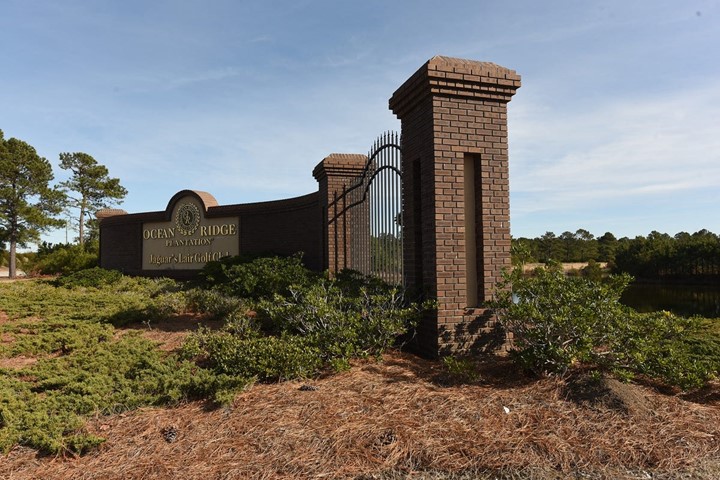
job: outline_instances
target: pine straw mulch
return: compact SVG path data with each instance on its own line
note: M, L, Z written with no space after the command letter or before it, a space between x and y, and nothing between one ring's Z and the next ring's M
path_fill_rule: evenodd
M483 380L471 385L451 385L439 362L427 361L405 353L391 352L381 361L357 362L350 371L304 383L299 381L255 386L237 396L231 408L211 409L199 401L171 409L151 408L91 420L88 429L108 439L97 452L74 458L44 457L27 448L18 446L0 461L0 479L168 479L421 478L486 478L479 472L493 472L493 478L652 478L694 478L720 478L720 405L694 403L644 387L629 387L632 408L618 409L607 403L568 398L568 382L557 378L529 380L514 373L511 364L503 362L482 366Z

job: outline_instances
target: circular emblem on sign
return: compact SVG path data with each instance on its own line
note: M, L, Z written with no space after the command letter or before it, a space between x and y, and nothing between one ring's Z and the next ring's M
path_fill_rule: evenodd
M179 232L183 235L189 236L195 232L200 222L200 212L198 207L194 204L190 203L186 203L179 207L176 214L176 225Z

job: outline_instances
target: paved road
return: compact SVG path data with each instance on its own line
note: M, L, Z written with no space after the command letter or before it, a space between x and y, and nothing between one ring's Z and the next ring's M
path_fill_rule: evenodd
M8 278L9 276L9 271L8 267L0 267L0 278ZM24 277L25 273L21 270L17 270L16 272L16 276L19 277Z

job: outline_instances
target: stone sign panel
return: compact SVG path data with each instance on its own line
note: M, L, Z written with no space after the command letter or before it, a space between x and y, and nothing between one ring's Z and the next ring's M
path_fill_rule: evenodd
M214 261L226 256L239 255L239 217L206 218L204 207L197 197L188 195L177 200L174 206L170 221L160 222L147 222L142 225L142 270L201 269L207 262Z

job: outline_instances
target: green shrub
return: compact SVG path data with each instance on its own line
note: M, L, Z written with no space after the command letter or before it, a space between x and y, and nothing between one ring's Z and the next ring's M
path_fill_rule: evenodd
M450 378L453 382L460 383L471 383L476 382L482 378L473 359L467 357L447 356L442 358L442 360Z
M695 328L691 333L683 337L683 341L687 346L697 361L710 361L714 366L715 372L720 372L720 318L710 319L697 317L693 319Z
M348 369L350 357L381 353L411 326L421 307L406 304L399 290L349 271L330 281L303 269L297 259L258 259L245 269L231 270L227 282L209 290L183 290L183 286L172 280L119 276L115 273L96 269L70 274L55 282L39 280L1 284L0 307L11 320L0 325L0 333L7 341L0 343L0 355L34 355L40 359L37 364L16 370L0 370L0 450L7 451L18 443L51 453L82 452L100 444L104 440L87 432L82 426L89 415L113 413L146 405L174 404L192 398L205 398L224 405L254 379L269 381L311 377L328 366L337 371ZM222 331L201 330L189 336L178 354L162 352L153 343L133 333L119 336L113 325L148 321L188 309L208 313L226 320ZM247 314L252 303L265 307L258 316L266 321L264 332L255 318ZM280 269L265 283L251 279L274 266ZM274 302L268 292L276 287L281 289ZM245 300L233 294L245 291L253 300Z
M512 333L515 349L512 353L523 367L538 373L553 372L563 372L576 363L603 359L596 356L597 349L605 345L613 332L630 314L630 310L619 303L620 294L631 279L627 276L610 278L608 282L601 283L575 277L566 277L558 268L536 269L532 277L524 277L516 270L498 292L498 300L491 303L504 327ZM511 300L513 293L518 301ZM507 288L512 283L512 292Z
M592 259L588 261L586 266L581 269L580 274L584 277L594 281L599 281L603 279L603 272L602 268L599 263Z
M81 322L69 320L56 320L52 321L25 323L17 323L4 327L3 331L11 335L13 339L7 353L12 356L22 355L27 356L33 356L57 353L66 355L79 349L84 349L97 344L110 341L113 335L114 329L109 325L92 322Z
M188 303L186 292L182 290L182 285L174 280L166 278L150 278L122 276L118 282L103 290L117 297L117 301L125 298L124 306L119 308L115 313L101 318L117 327L133 323L148 323L165 319L188 310Z
M687 338L699 329L698 319L684 319L666 312L642 314L620 304L619 298L631 279L628 275L612 276L601 282L578 277L566 277L557 268L537 269L532 277L523 277L519 270L508 275L497 291L497 300L490 302L504 328L513 334L514 349L512 354L522 367L537 373L563 373L573 366L581 364L605 371L613 371L622 375L648 375L683 388L698 387L717 372L712 362L702 361Z
M204 287L215 287L220 291L229 295L249 299L271 298L276 294L287 295L291 286L296 285L306 285L317 279L319 275L305 268L302 263L300 255L289 257L265 257L257 258L247 261L245 257L228 257L216 262L209 262L200 273Z
M106 322L117 326L150 320L157 320L185 310L187 305L179 285L174 280L122 276L116 283L100 288L89 287L57 288L54 281L44 281L40 280L2 284L3 291L0 297L0 309L13 319L37 317L52 321L63 320L78 320Z
M378 355L392 345L412 327L421 310L417 305L407 305L400 290L373 279L369 279L356 273L344 273L337 281L317 278L315 282L289 286L286 294L277 294L271 299L256 300L254 306L257 317L249 316L243 302L237 301L217 289L192 291L189 296L192 306L199 310L211 310L225 317L226 324L222 332L201 331L190 337L183 348L185 358L201 358L219 373L254 376L260 380L273 380L306 376L315 373L324 365L339 370L347 368L349 359L373 354Z
M271 301L263 301L257 307L258 315L280 332L303 336L319 349L325 359L379 354L395 343L399 336L404 334L414 325L419 309L416 305L407 306L399 289L385 285L383 289L374 285L374 294L361 287L358 291L342 291L341 283L325 280L304 288L292 288L288 297L277 296Z
M633 312L631 320L622 325L611 349L616 352L613 367L617 370L625 370L661 379L667 383L685 389L700 387L712 377L720 372L720 337L709 335L704 330L704 320L698 317L685 318L664 311L641 314Z
M108 285L112 285L116 283L121 279L122 275L119 271L105 269L97 267L87 269L79 270L69 274L60 276L55 281L55 285L68 288L83 287L92 287L99 288Z
M209 368L220 374L244 377L254 377L261 381L274 381L310 377L317 373L322 363L319 350L299 336L267 337L243 337L227 331L221 332L210 332L205 330L193 334L183 346L182 357L204 360Z
M216 289L207 289L195 288L186 292L186 297L188 308L197 313L204 314L208 314L213 318L225 318L234 314L247 311L246 303L243 299L233 296L231 296Z
M97 250L90 248L86 248L80 245L67 244L63 244L47 249L43 252L39 252L34 265L34 269L40 273L48 275L61 274L70 274L77 271L96 267L98 264L99 255Z
M37 255L35 252L17 252L15 257L16 263L16 268L25 272L28 273L33 270ZM10 255L9 251L3 250L3 245L0 241L0 266L9 267L9 259Z
M182 291L183 285L172 279L166 278L152 278L128 276L123 275L117 283L113 284L109 291L120 293L124 293L129 292L141 294L150 297L156 297L164 294Z
M291 291L288 298L278 295L272 300L261 302L257 307L258 314L263 321L277 332L301 336L317 347L322 354L324 360L337 357L351 357L358 351L361 312L350 308L351 299L345 298L340 290L327 281L306 288Z
M388 284L378 277L367 275L355 270L349 269L344 269L337 273L333 280L333 284L341 290L346 297L359 297L367 294L371 295L378 294L384 294L393 291L399 291L399 287Z

